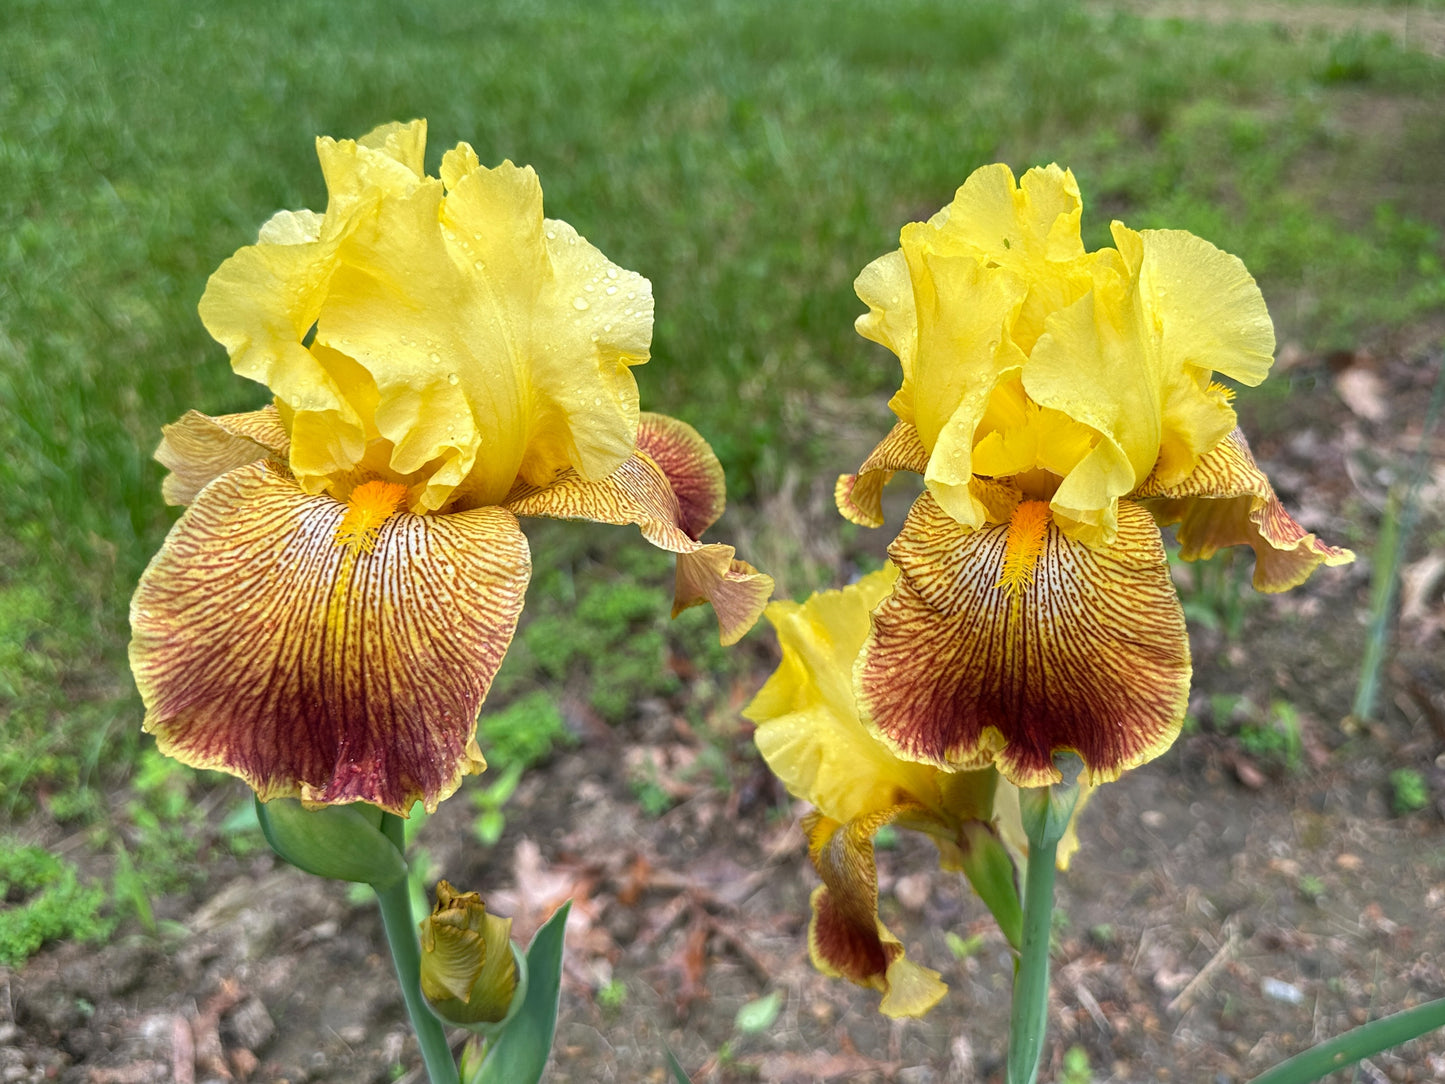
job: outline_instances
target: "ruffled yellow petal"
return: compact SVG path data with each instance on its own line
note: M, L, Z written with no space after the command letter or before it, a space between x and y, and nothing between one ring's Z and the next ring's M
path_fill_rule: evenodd
M1274 330L1262 294L1241 260L1189 232L1176 230L1141 230L1143 255L1139 270L1140 292L1144 310L1159 330L1161 354L1173 363L1220 373L1250 387L1262 383L1272 365L1275 346ZM1116 244L1123 227L1116 224Z
M1073 750L1085 761L1088 782L1105 782L1165 751L1179 731L1187 702L1190 665L1183 616L1172 585L1157 527L1141 506L1121 501L1116 541L1104 550L1076 543L1045 518L1028 575L1007 575L1011 528L1005 524L968 532L924 493L889 550L901 573L892 595L878 607L856 673L859 706L877 733L903 756L948 768L971 769L994 763L1015 785L1032 786L1058 781L1052 760L1055 751Z
M868 264L854 282L855 293L869 308L869 312L856 318L855 328L860 336L885 346L898 357L903 373L902 385L889 404L901 423L914 424L913 400L914 360L917 342L917 316L908 264L901 250L894 250Z
M543 219L541 188L529 167L482 168L464 143L444 157L441 180L422 174L425 125L387 125L359 141L317 141L330 199L323 220L302 211L269 222L258 244L237 253L213 275L200 309L207 328L229 349L237 372L266 383L275 393L292 437L290 464L304 490L343 496L358 469L381 472L408 484L412 510L462 509L501 502L519 477L539 486L567 468L587 478L603 478L631 453L638 424L637 391L629 367L647 360L653 305L648 281L614 266L566 224Z
M872 838L879 828L908 812L906 804L882 810L843 825L815 813L805 821L812 860L824 884L815 890L811 899L813 914L809 929L809 949L815 967L824 974L842 978L883 993L879 1011L891 1017L922 1017L939 1002L948 990L938 973L908 960L901 942L877 917L877 877Z
M969 254L947 255L933 252L913 234L928 227L916 224L903 230L904 253L908 255L918 309L918 347L915 365L914 419L922 445L931 452L924 482L937 499L959 522L976 527L984 522L984 512L971 499L968 486L973 475L972 452L976 428L996 384L1019 370L1027 358L1007 334L1028 290L1026 282Z
M1088 262L1081 237L1082 200L1074 174L1055 165L1029 169L1018 183L1007 165L995 164L977 169L957 192L954 201L935 220L943 240L940 247L968 249L1024 280L1029 291L1009 334L1020 350L1028 354L1042 331L1046 315L1078 299L1089 287Z
M1203 458L1196 469L1176 486L1161 486L1152 478L1136 493L1163 526L1177 524L1181 558L1188 560L1207 558L1225 546L1249 545L1255 553L1254 587L1265 592L1285 591L1304 582L1319 565L1338 566L1355 560L1352 551L1327 545L1308 532L1289 515L1254 460L1242 431L1236 430Z
M870 453L856 474L839 476L835 488L835 501L840 514L850 521L861 526L880 527L884 522L881 500L883 488L897 471L906 470L922 475L928 466L928 453L921 443L916 428L906 422L899 422Z
M289 439L274 405L257 411L212 417L194 410L189 411L176 422L163 428L163 438L154 456L169 472L162 483L162 492L167 504L186 505L212 480L240 466L268 457L284 461L289 450Z
M869 630L869 612L891 592L898 571L890 565L843 590L814 593L804 604L780 600L769 605L765 614L775 629L782 652L781 664L742 713L757 724L754 740L767 765L794 796L807 800L833 821L846 822L908 800L936 809L941 805L937 768L899 759L859 722L852 685L853 666Z
M430 809L485 765L474 739L477 712L514 632L531 566L525 540L512 514L495 507L442 516L391 515L369 532L370 549L337 541L349 508L331 498L307 496L286 473L262 461L238 468L210 483L194 500L142 577L131 605L131 667L147 710L145 728L156 735L161 751L196 767L226 771L243 778L263 800L287 795L320 804L362 801L404 815L418 799Z
M606 478L589 481L570 471L545 487L520 484L507 499L504 506L519 516L538 516L637 525L647 542L678 555L677 586L673 614L703 602L711 603L718 619L723 644L735 643L758 619L772 592L773 580L736 558L733 546L696 542L687 529L705 521L720 502L706 488L721 472L711 450L694 429L677 420L652 418L647 422L647 444L675 473L689 498L688 511L684 510L669 475L651 454L639 449Z

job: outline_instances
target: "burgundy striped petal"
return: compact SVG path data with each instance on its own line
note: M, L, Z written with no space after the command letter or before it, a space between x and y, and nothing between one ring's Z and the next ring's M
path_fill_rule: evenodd
M1092 549L1069 538L1052 521L1042 525L1030 568L1019 569L1008 546L1009 524L973 531L960 526L924 492L888 552L902 572L893 594L873 612L873 627L855 673L860 707L880 736L904 756L952 769L977 769L993 762L1017 786L1039 786L1059 780L1051 760L1056 751L1073 750L1085 761L1087 782L1104 782L1164 752L1177 736L1184 715L1191 669L1183 615L1172 585L1158 529L1139 504L1120 501L1118 538L1111 546Z
M525 540L513 515L499 507L423 517L400 510L367 535L370 548L336 541L348 507L326 496L307 496L285 469L261 461L233 470L200 491L142 577L131 606L131 666L147 710L145 725L163 752L196 767L225 771L243 778L264 800L288 795L321 804L363 801L404 816L417 799L431 809L485 764L474 739L477 712L514 633L531 567Z

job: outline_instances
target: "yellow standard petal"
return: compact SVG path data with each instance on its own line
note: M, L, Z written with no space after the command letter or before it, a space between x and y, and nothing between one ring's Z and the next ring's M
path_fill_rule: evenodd
M500 503L519 478L540 486L568 468L591 480L608 475L632 452L638 423L637 392L629 367L647 360L653 311L648 281L611 263L565 223L543 218L542 193L534 172L508 163L487 170L466 143L446 153L439 180L422 173L425 124L387 125L359 141L320 139L317 148L330 195L326 213L288 212L266 224L258 243L238 252L213 275L200 308L206 327L229 349L235 370L272 388L291 438L290 465L304 491L344 497L360 471L407 483L412 511L454 510Z
M514 632L530 570L526 542L512 514L493 508L425 518L396 508L404 491L385 482L358 489L351 507L325 496L308 496L284 470L264 461L235 469L201 489L142 577L131 605L131 668L147 710L145 728L156 736L161 751L196 767L226 771L243 779L265 800L286 795L317 804L364 802L404 815L418 799L431 809L484 764L474 738L477 713Z
M1152 478L1136 493L1163 526L1176 524L1181 556L1184 560L1206 559L1222 548L1235 545L1249 545L1255 553L1254 587L1264 592L1282 592L1303 583L1319 565L1338 566L1355 560L1350 550L1327 545L1297 523L1283 507L1264 473L1258 468L1242 431L1236 430L1200 460L1198 467L1179 484L1165 487Z
M921 1017L934 1007L948 990L938 973L908 960L901 942L877 917L877 875L872 838L878 829L910 811L904 804L842 824L814 813L803 824L809 839L810 855L823 883L811 896L813 915L809 929L809 952L817 970L882 992L879 1011L890 1017Z
M735 557L735 547L719 543L703 544L695 538L722 510L721 468L707 443L685 422L659 415L643 415L639 430L638 449L608 477L590 481L570 470L546 486L519 485L504 503L515 515L588 520L621 525L636 524L647 542L677 555L676 593L672 615L705 601L713 606L724 645L736 642L755 624L772 592L773 580Z
M878 607L856 671L859 706L877 733L904 757L958 770L994 764L1019 787L1057 782L1053 753L1071 749L1084 760L1089 783L1105 782L1165 751L1179 732L1187 702L1190 664L1183 616L1170 578L1158 530L1147 512L1132 502L1120 502L1118 535L1111 546L1095 550L1070 539L1035 501L1020 505L1010 522L971 532L959 525L926 493L920 497L889 553L902 573L892 595Z

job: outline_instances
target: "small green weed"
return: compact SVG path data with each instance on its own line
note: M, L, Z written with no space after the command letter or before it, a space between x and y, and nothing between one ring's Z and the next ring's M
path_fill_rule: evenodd
M598 990L596 997L598 1005L606 1011L619 1011L625 1004L627 1000L627 988L625 984L614 977Z
M1389 776L1392 798L1392 806L1397 815L1404 815L1424 809L1429 803L1429 787L1423 775L1415 769L1402 768L1394 771Z
M1303 762L1303 743L1299 713L1291 703L1282 699L1272 700L1267 710L1262 711L1247 698L1232 693L1218 693L1211 696L1212 727L1216 733L1232 735L1241 750L1261 767L1291 774L1299 771Z
M47 941L65 939L93 942L108 937L115 921L101 913L109 895L102 886L80 882L75 866L40 847L0 839L0 901L6 905L0 909L0 965L17 968Z
M946 931L945 936L945 942L951 953L956 960L963 960L977 952L983 945L983 936L976 934L965 938L953 931Z
M1300 896L1309 902L1317 904L1325 897L1325 885L1323 880L1315 874L1301 874L1297 886Z
M1092 1084L1094 1078L1091 1062L1087 1051L1081 1045L1072 1045L1064 1054L1058 1084Z

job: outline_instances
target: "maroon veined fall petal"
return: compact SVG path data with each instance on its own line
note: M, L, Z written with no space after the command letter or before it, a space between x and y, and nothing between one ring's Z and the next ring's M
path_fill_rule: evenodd
M907 959L902 942L877 918L878 890L873 838L878 829L909 813L928 814L922 807L902 804L860 816L843 825L814 811L802 823L809 840L810 857L824 883L811 894L812 915L808 939L812 963L822 974L842 978L884 994L879 1010L890 1017L921 1017L936 1005L948 989L938 973Z
M678 555L674 615L694 605L711 602L719 623L721 642L733 644L757 622L772 592L773 580L735 557L735 548L725 544L697 542L683 525L688 521L666 471L648 452L639 449L608 478L588 482L569 470L547 487L518 486L503 505L517 515L590 520L618 525L635 524L649 543ZM667 457L684 480L706 475L707 464L688 461L684 442L674 442L667 448ZM693 455L716 461L699 437ZM652 426L654 436L661 427Z
M256 411L216 416L210 416L194 410L189 411L174 423L163 427L163 438L154 456L169 472L162 484L163 497L169 505L188 505L206 484L236 468L269 457L284 463L289 452L290 441L275 405L269 405Z
M695 541L721 516L725 508L725 479L721 465L707 443L693 427L682 421L665 415L643 412L640 417L636 448L647 454L664 473L677 501L679 510L678 526Z
M1249 545L1255 554L1254 588L1266 592L1281 592L1302 584L1319 565L1338 566L1354 561L1352 551L1325 544L1295 521L1278 499L1268 479L1256 463L1241 430L1236 429L1201 459L1193 472L1175 487L1160 487L1150 478L1136 493L1162 526L1176 525L1181 557L1186 560L1206 559L1226 546Z
M217 478L198 494L142 577L131 604L131 666L146 709L145 729L156 736L161 751L193 766L229 772L245 780L263 800L290 795L317 804L367 802L403 816L420 799L429 810L485 765L474 738L477 713L513 635L531 568L526 541L513 515L498 507L422 517L400 510L367 534L366 546L337 543L347 506L326 496L307 496L283 467L259 461Z
M929 454L922 444L916 428L907 422L898 422L884 439L873 449L856 474L840 475L835 486L835 501L839 511L849 521L861 526L880 527L884 522L881 502L883 488L896 472L902 469L923 475L929 463Z
M993 763L1017 786L1039 786L1059 780L1051 759L1056 751L1073 750L1085 761L1087 782L1102 783L1164 752L1177 736L1185 712L1191 668L1183 614L1171 581L1158 529L1139 504L1120 502L1118 539L1108 548L1092 549L1070 539L1051 521L1044 527L1031 576L1018 577L1006 568L1008 524L971 531L952 520L926 492L919 498L889 552L902 573L892 595L878 607L855 674L860 707L879 736L907 757L953 769L974 769Z

